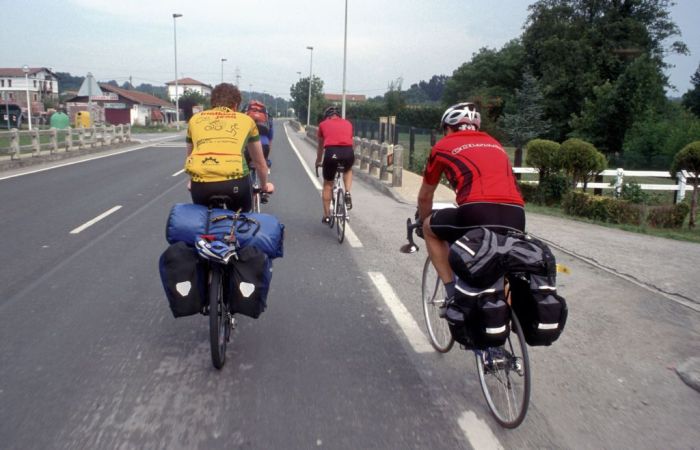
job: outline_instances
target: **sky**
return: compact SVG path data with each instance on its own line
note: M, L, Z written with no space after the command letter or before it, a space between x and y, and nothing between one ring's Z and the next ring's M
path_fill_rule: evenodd
M241 90L251 90L288 98L291 85L311 71L323 80L325 93L342 93L343 72L345 0L188 0L0 0L0 20L5 38L0 48L0 67L46 67L84 77L89 71L100 81L116 80L120 84L131 79L134 85L145 83L160 85L175 79L175 41L177 45L177 77L189 77L213 86L223 80L235 83L237 73ZM482 47L499 49L508 41L520 36L527 18L527 8L534 0L348 0L346 92L370 96L383 95L390 83L402 78L402 88L439 74L450 75ZM691 88L690 78L700 63L700 0L677 0L670 12L691 52L689 56L669 56L666 61L674 65L667 73L676 90L668 93L672 96L680 96ZM174 20L173 13L183 14Z

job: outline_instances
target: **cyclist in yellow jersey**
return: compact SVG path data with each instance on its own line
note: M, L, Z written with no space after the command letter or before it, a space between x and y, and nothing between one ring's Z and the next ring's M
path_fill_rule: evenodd
M248 166L243 155L246 147L253 162L259 167L266 167L258 130L253 120L245 114L236 111L241 101L241 95L238 88L228 83L221 83L214 88L211 95L211 109L193 115L188 123L187 138L187 157L184 170L191 176L190 189L193 203L207 205L211 196L227 196L232 200L226 204L230 209L248 211L252 208L252 185ZM273 193L274 185L268 182L266 170L258 173L262 192Z

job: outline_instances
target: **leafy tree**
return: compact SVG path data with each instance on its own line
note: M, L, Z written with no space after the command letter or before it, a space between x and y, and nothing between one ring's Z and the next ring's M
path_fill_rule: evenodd
M691 198L691 208L690 213L689 228L694 228L696 215L698 191L700 186L700 140L689 144L680 151L675 157L671 167L670 172L673 176L681 170L685 170L695 175L691 180L694 188Z
M309 77L301 79L290 87L290 94L292 101L292 106L296 111L301 122L305 122L307 117L309 94ZM310 123L317 123L325 102L323 95L323 82L318 76L313 76L311 83L311 106Z
M505 107L507 112L503 115L501 126L515 148L514 165L519 168L522 164L522 148L525 143L536 137L545 135L550 127L549 122L543 119L544 111L542 104L543 95L537 85L537 81L532 74L526 73L523 78L523 84L522 89L516 89L514 101Z
M71 91L78 91L83 83L85 77L73 76L69 73L63 72L56 72L55 74L57 78L59 90L63 92L70 90Z
M542 183L553 174L559 171L561 165L559 152L561 145L553 141L542 139L534 139L527 143L527 154L526 161L527 165L538 169L539 173L539 183Z
M566 171L572 181L572 185L575 189L579 181L583 183L583 189L585 193L588 182L607 167L607 162L603 154L598 151L591 143L575 138L571 138L562 143L560 149L560 160L562 168Z
M185 120L188 121L192 117L193 113L193 107L199 105L203 107L201 108L208 109L210 106L210 99L204 96L198 92L190 90L187 90L179 97L178 102L179 107L183 110Z
M586 99L595 99L608 105L615 105L620 113L625 98L634 97L631 92L640 91L635 81L639 79L650 80L648 76L640 78L641 66L629 73L627 81L631 86L616 86L616 82L639 56L644 56L657 74L657 81L663 86L667 84L667 79L663 73L665 66L663 59L666 50L665 41L681 33L670 17L669 9L671 4L670 0L619 0L611 1L589 0L540 0L529 7L530 13L522 39L526 55L525 60L542 84L547 117L551 119L559 139L565 138L571 130L570 117L574 114L581 115ZM678 41L671 44L670 51L684 54L688 51L684 43ZM607 81L611 84L604 92L594 93L594 88L602 85ZM609 147L610 141L621 143L621 138L611 139L609 135L603 140ZM626 112L623 116L628 126L633 115ZM646 109L635 105L629 105L635 112ZM651 95L659 90L655 86Z
M683 95L682 100L683 105L691 111L697 116L700 117L700 64L697 69L691 78L691 82L694 87Z
M515 90L521 87L525 53L522 45L518 39L506 43L500 50L491 49L484 47L472 55L472 59L455 70L453 74L446 82L442 101L447 104L452 104L480 97L485 99L498 98L506 100L511 98Z
M384 96L387 114L395 116L405 107L405 100L402 91L401 91L403 79L400 77L389 83L388 90Z

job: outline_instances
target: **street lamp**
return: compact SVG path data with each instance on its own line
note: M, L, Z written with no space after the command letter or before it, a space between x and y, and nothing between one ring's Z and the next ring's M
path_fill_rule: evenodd
M306 48L311 51L310 52L310 70L309 81L308 96L307 117L307 121L306 126L308 127L310 123L310 119L311 97L311 93L312 71L313 50L313 46L307 46Z
M221 83L223 83L224 79L224 62L228 61L227 60L226 58L221 58Z
M176 113L176 126L178 131L180 130L179 117L179 91L178 82L177 59L177 50L176 19L183 16L182 14L172 13L174 28L174 51L175 73L175 91Z
M28 117L28 128L31 132L32 128L31 104L30 100L29 91L28 74L30 70L28 66L24 65L22 69L25 75L25 85L27 105Z
M341 113L343 120L346 116L346 70L347 48L347 8L348 2L345 0L345 20L344 43L344 47L343 70L342 93L342 106Z

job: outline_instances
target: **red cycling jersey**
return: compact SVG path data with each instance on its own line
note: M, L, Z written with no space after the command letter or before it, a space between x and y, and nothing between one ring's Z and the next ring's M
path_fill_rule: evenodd
M337 116L333 116L328 119L322 121L319 125L317 134L319 139L323 139L323 144L324 148L336 146L353 146L353 131L352 124L348 121Z
M475 131L459 131L446 136L436 143L431 152L424 173L424 183L431 185L437 185L443 172L456 193L457 204L480 202L512 204L523 206L524 202L517 186L509 158L500 143L486 133Z

